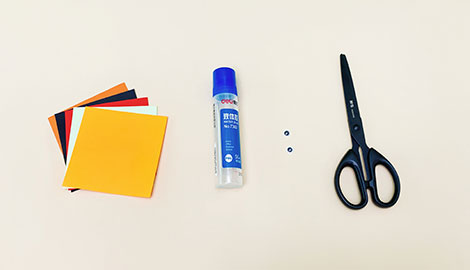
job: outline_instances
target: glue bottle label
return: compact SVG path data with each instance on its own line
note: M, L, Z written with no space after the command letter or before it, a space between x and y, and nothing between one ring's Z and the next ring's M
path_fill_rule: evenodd
M222 160L222 168L241 168L240 145L239 126L238 111L234 109L221 109L220 112L221 144Z

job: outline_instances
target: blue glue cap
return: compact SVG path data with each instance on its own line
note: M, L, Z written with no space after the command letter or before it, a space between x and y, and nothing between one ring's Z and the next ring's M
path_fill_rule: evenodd
M213 73L213 96L214 96L221 93L231 93L235 95L237 95L237 90L235 78L235 71L232 69L228 67L220 67L222 68L217 68Z

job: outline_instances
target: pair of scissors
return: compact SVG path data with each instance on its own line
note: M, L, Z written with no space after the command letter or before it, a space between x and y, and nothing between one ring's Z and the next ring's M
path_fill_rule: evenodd
M350 134L352 142L352 149L348 150L340 162L336 170L334 180L336 192L344 205L352 209L362 209L368 202L368 196L367 189L371 191L372 200L378 207L387 208L393 206L398 200L400 192L400 183L398 173L390 162L382 155L374 149L367 146L355 92L349 66L345 55L341 53L340 57L342 81L346 108ZM344 195L341 189L340 182L340 177L342 170L347 167L351 167L354 171L359 189L361 198L360 202L356 204L351 203ZM378 165L382 165L388 170L392 177L394 185L394 193L392 197L388 202L384 202L379 198L375 170ZM360 152L362 149L362 162Z

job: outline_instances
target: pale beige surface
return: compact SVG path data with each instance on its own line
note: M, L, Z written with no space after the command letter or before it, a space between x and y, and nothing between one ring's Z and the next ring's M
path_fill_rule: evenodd
M3 1L0 10L0 76L1 80L0 187L0 269L374 269L470 269L470 182L467 168L470 163L469 127L470 73L469 1L276 1ZM69 194L60 187L64 171L61 155L47 121L47 116L123 81L137 89L139 95L150 97L151 105L159 105L159 113L169 116L167 134L153 198L145 199L88 192ZM341 157L350 146L339 71L339 55L342 51L347 54L353 74L368 143L392 161L401 176L402 193L398 204L389 210L380 209L371 204L361 211L348 210L339 201L333 189L333 173ZM240 99L243 161L246 184L241 190L216 190L213 173L212 148L211 71L225 65L235 67L238 77ZM288 128L292 135L286 138L281 133ZM295 148L290 156L285 150L288 145Z

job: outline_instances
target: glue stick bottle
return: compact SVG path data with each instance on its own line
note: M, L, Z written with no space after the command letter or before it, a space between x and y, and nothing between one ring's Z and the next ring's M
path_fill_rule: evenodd
M240 144L239 119L237 90L235 78L235 71L227 67L221 67L213 71L213 115L215 139L214 153L215 169L215 173L217 177L217 188L235 188L243 186Z

